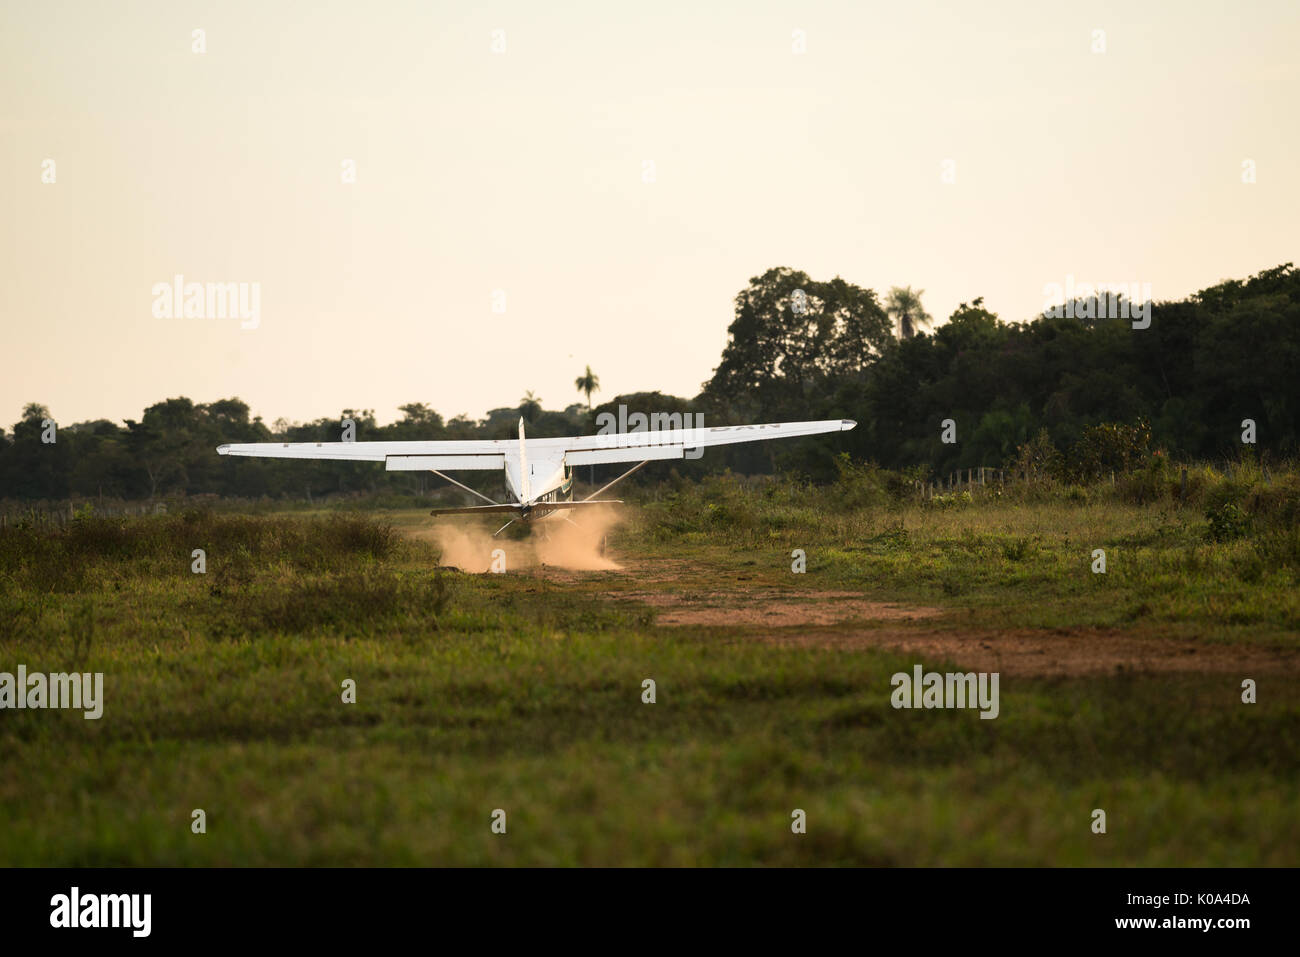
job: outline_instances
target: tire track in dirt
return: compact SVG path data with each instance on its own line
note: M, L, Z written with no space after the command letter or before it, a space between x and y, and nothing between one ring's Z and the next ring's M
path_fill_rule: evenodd
M692 589L677 593L666 591L617 591L611 597L643 603L655 609L658 626L734 631L722 640L749 641L790 648L873 649L913 654L928 661L951 661L968 669L1028 676L1071 676L1130 672L1207 673L1300 672L1300 650L1241 644L1223 644L1193 639L1134 635L1121 630L1092 627L1037 629L959 628L942 624L945 609L867 600L857 593L840 591L801 591L758 587L752 591Z

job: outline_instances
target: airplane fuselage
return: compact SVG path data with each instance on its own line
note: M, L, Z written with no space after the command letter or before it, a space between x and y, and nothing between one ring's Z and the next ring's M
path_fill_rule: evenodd
M518 454L506 454L505 459L505 482L510 495L524 508L560 501L572 500L573 480L572 470L562 455L558 458L539 458L525 459Z
M520 518L525 520L548 513L546 505L558 502L572 502L573 480L572 469L561 460L558 466L548 461L527 463L529 482L525 492L521 470L516 457L506 456L505 478L507 489L521 508Z

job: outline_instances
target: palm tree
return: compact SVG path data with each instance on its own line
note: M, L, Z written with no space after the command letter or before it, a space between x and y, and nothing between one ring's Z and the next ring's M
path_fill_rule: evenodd
M598 391L600 386L598 377L594 375L589 365L587 365L584 374L575 380L575 388L579 391L585 393L590 413L591 410L591 395L593 391Z
M929 327L932 322L932 317L924 311L920 298L925 290L913 290L909 287L892 287L885 303L885 311L898 322L900 339L911 339L921 327Z
M541 401L530 389L520 401L518 411L522 417L531 423L540 415L542 411Z
M591 393L600 389L598 377L594 375L589 365L587 365L584 374L575 380L575 386L577 390L586 393L589 415L592 410ZM595 484L594 475L594 462L590 467L589 477L593 488Z

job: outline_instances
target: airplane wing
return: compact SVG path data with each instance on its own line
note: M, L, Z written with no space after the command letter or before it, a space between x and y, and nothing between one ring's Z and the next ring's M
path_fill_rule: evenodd
M216 451L222 455L321 460L385 462L387 470L425 470L504 469L506 452L516 450L516 443L506 440L468 440L464 441L430 441L255 443L220 445Z
M527 449L543 455L562 452L569 466L683 458L686 449L851 430L857 424L851 419L612 433L574 437L527 439ZM255 443L219 445L218 454L256 457L385 462L387 470L421 470L504 469L507 455L519 455L519 444L513 440Z
M687 449L781 438L801 437L824 433L850 430L857 425L852 419L813 421L617 433L562 439L543 439L538 441L563 446L566 460L571 465L599 464L664 459L683 458Z

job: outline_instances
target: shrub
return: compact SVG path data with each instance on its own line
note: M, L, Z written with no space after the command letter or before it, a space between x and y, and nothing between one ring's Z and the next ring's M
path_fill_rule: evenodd
M1014 467L1017 472L1022 472L1031 480L1044 480L1059 481L1065 477L1065 458L1052 442L1046 428L1040 430L1036 437L1018 447Z
M1157 451L1149 457L1144 468L1126 474L1116 482L1117 493L1121 499L1137 504L1148 504L1168 498L1173 492L1174 486L1171 482L1167 456L1161 451Z
M1292 474L1273 484L1258 484L1245 491L1243 502L1247 511L1262 524L1270 527L1293 528L1300 524L1300 477Z
M1208 507L1205 514L1209 525L1207 536L1214 541L1221 542L1233 540L1246 534L1250 526L1250 517L1236 502L1226 501L1219 505Z
M1102 423L1085 428L1070 451L1069 471L1077 480L1085 481L1113 472L1121 474L1131 471L1148 458L1151 434L1150 427L1144 419L1132 425L1112 422Z
M834 488L838 506L846 508L870 508L885 507L892 503L903 482L899 474L886 472L873 463L855 464L846 453L841 453L835 460L838 475Z

